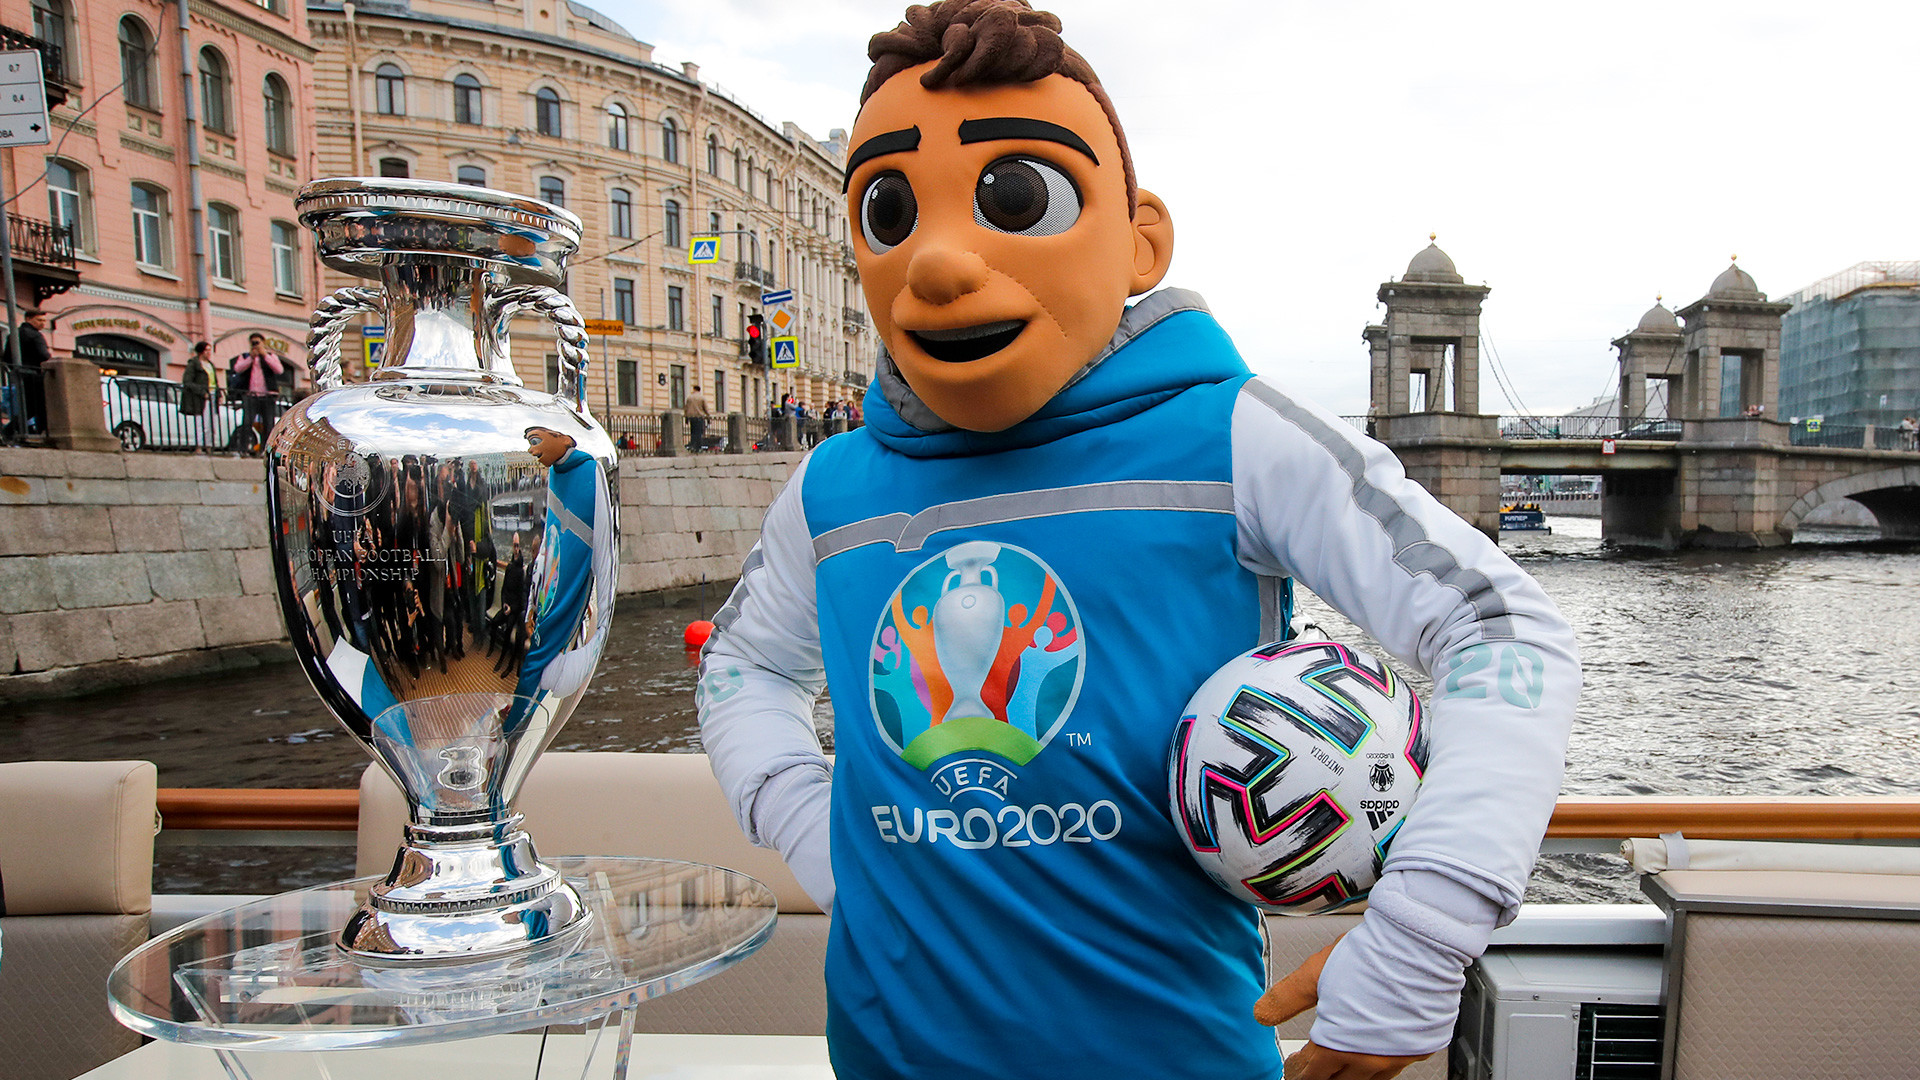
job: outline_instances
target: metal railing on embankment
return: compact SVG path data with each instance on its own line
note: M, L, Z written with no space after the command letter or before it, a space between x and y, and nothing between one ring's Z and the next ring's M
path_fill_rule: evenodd
M1920 841L1920 797L1890 796L1671 797L1653 796L1562 796L1547 829L1544 852L1611 851L1613 843L1628 837L1649 837L1677 831L1696 839L1751 839L1877 842ZM350 845L358 823L358 791L353 789L165 789L158 791L164 838L170 843L183 845L232 843L327 846Z

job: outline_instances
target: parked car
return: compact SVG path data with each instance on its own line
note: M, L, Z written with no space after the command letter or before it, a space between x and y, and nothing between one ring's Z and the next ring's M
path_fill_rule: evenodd
M1609 439L1625 440L1676 441L1682 437L1682 422L1677 419L1664 418L1644 421L1625 429L1612 432L1605 437Z
M229 450L244 448L243 410L238 404L226 401L224 393L213 391L206 413L197 416L180 413L182 386L169 380L149 377L102 374L102 396L107 428L118 438L124 451L137 451L149 448L217 448Z

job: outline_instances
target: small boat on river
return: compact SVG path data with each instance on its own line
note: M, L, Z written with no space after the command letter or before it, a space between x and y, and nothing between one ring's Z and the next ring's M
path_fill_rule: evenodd
M1521 502L1504 504L1501 509L1500 531L1542 531L1551 533L1552 529L1546 522L1545 514L1535 502Z

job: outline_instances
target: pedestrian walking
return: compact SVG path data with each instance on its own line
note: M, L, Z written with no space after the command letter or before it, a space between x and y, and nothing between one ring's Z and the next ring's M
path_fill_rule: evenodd
M19 331L19 357L21 368L19 372L25 418L25 433L46 438L48 425L44 365L51 360L50 348L45 336L46 313L36 308L26 310Z
M692 388L692 392L684 404L684 412L688 425L691 449L695 453L702 452L705 448L706 427L709 416L709 408L702 394L700 385L696 382Z
M1920 421L1914 416L1910 415L1903 418L1899 425L1902 449L1915 450L1917 441L1920 441Z
M182 387L179 408L195 444L196 451L211 448L212 438L207 414L217 377L211 357L211 344L204 340L196 343L182 376Z

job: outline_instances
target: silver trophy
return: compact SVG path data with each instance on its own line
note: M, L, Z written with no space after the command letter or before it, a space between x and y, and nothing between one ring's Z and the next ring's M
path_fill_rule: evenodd
M282 417L268 440L271 539L279 599L299 661L327 706L399 784L411 814L393 869L344 928L339 944L359 960L397 965L480 959L572 938L591 918L578 893L539 859L511 804L536 758L551 744L582 695L607 639L617 576L616 449L581 404L587 340L579 314L558 287L581 235L580 219L557 206L497 191L414 180L341 177L308 184L296 203L326 265L378 283L342 289L320 303L307 346L317 391ZM526 388L511 368L507 326L521 312L544 316L558 332L558 395ZM386 325L385 355L368 383L344 384L338 360L342 331L361 312Z

